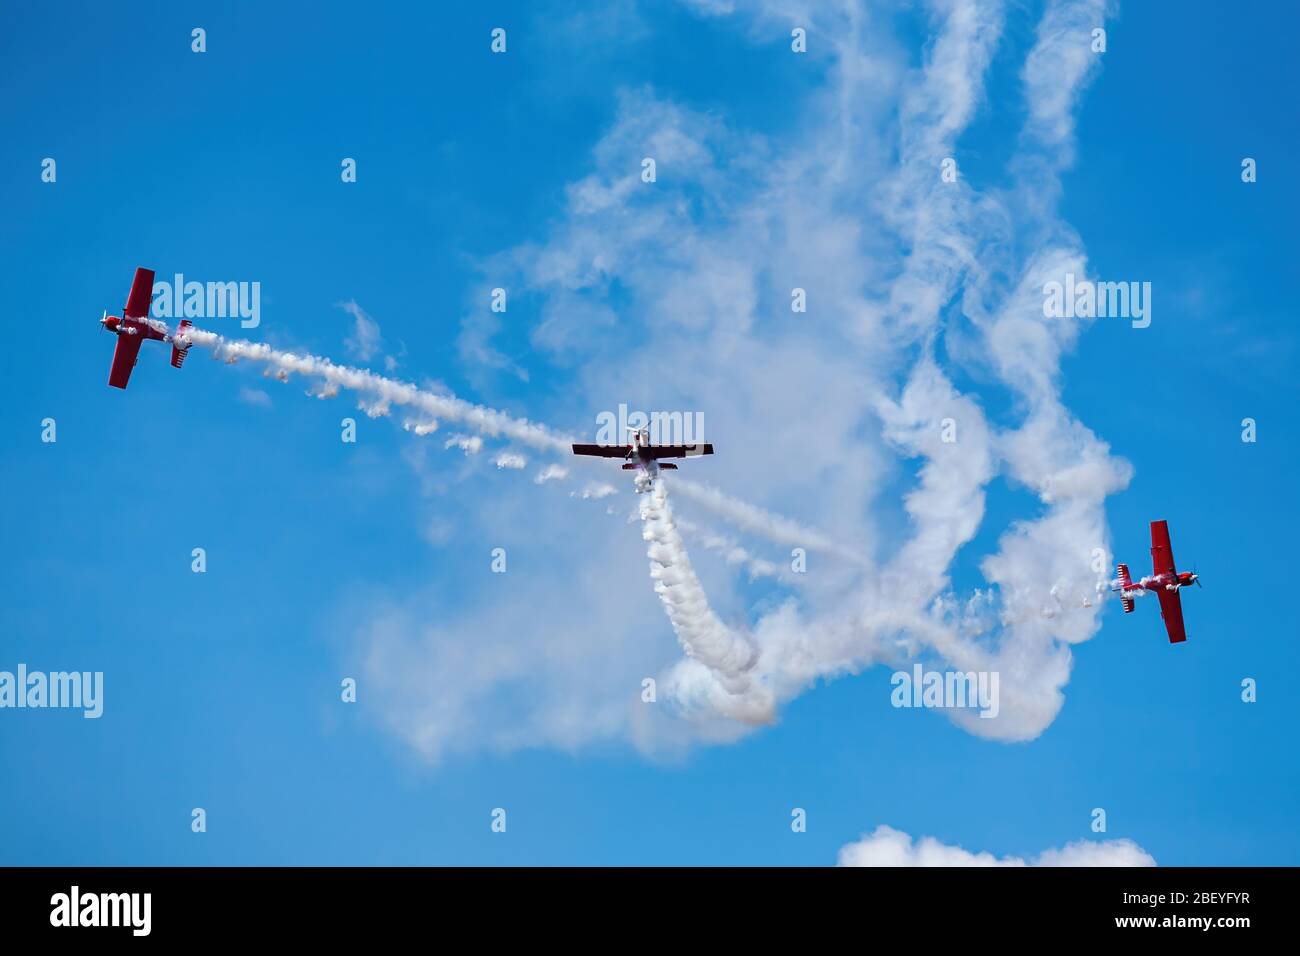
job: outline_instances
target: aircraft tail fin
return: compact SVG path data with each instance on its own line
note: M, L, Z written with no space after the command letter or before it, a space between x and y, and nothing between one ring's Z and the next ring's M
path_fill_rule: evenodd
M193 325L189 319L182 319L178 327L177 332L173 339L173 345L171 355L171 365L176 368L181 368L188 353L189 345L183 334L183 330Z
M1135 601L1123 592L1132 587L1132 583L1129 569L1126 564L1121 563L1117 565L1117 576L1120 587L1121 596L1121 600L1125 613L1131 613L1135 607Z

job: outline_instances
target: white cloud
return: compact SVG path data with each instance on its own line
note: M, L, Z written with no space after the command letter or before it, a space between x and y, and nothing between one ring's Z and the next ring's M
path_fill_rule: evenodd
M261 407L271 407L272 401L268 393L260 389L255 389L245 386L241 386L238 393L240 401L246 404Z
M602 482L603 483L592 483L585 486L581 492L575 492L571 494L584 500L599 500L617 494L617 489L614 485Z
M533 479L534 483L540 485L551 481L560 480L567 478L569 473L568 468L555 464L550 464L536 474Z
M444 448L449 449L454 447L459 449L467 455L477 455L483 447L483 440L481 436L453 435L445 441Z
M417 435L422 437L437 431L441 424L436 420L430 420L422 421L409 419L403 422L403 429Z
M837 865L853 867L1012 867L1035 866L1062 867L1137 867L1156 866L1156 861L1137 844L1127 839L1099 841L1080 840L1056 849L1049 849L1028 860L1016 856L999 857L987 852L971 852L959 846L945 844L930 836L915 840L907 833L882 825L869 835L840 849Z
M338 306L353 317L354 322L352 333L345 341L345 347L350 355L363 362L369 361L378 354L382 346L382 337L378 323L363 310L353 299Z

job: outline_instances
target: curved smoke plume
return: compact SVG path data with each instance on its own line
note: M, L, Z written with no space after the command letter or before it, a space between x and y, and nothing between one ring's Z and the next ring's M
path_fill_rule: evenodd
M661 600L671 624L687 656L704 670L693 669L673 674L674 697L687 703L691 700L681 692L688 683L693 687L692 696L704 695L715 711L753 724L772 721L775 703L771 691L756 681L753 674L758 651L746 636L723 623L711 609L706 595L692 567L674 520L663 479L657 479L643 502L641 514L654 587Z

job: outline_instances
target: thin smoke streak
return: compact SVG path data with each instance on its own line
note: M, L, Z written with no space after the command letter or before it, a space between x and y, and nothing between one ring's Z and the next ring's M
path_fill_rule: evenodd
M370 409L373 414L387 414L387 405L415 408L437 419L453 421L492 437L504 436L542 451L568 456L575 439L548 427L448 395L437 394L366 370L334 363L327 358L281 350L246 340L229 340L216 333L192 327L185 332L193 344L211 350L216 358L232 363L243 360L270 366L283 375L298 374L322 380L332 389L342 388L375 398L378 404ZM781 543L834 553L860 564L864 560L850 549L829 539L825 534L735 498L713 488L683 481L677 484L691 500L741 529ZM427 423L422 429L433 430Z

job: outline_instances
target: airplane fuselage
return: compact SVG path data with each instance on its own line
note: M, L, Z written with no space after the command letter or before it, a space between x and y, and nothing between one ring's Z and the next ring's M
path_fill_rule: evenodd
M101 325L107 330L120 336L124 335L137 336L143 339L163 341L170 341L170 336L161 322L153 322L147 318L138 318L111 316L107 316L101 320Z
M635 445L629 453L628 458L635 461L643 467L650 468L657 464L650 447L643 445Z
M1169 591L1176 591L1194 583L1196 576L1191 572L1178 572L1147 576L1124 587L1118 589L1122 596L1131 596L1135 593L1145 591L1157 592L1162 590Z
M639 431L633 433L631 446L626 457L626 462L623 466L624 470L636 470L637 474L634 483L635 490L639 493L647 492L660 473L661 464L656 460L647 434ZM677 466L669 464L669 469Z

